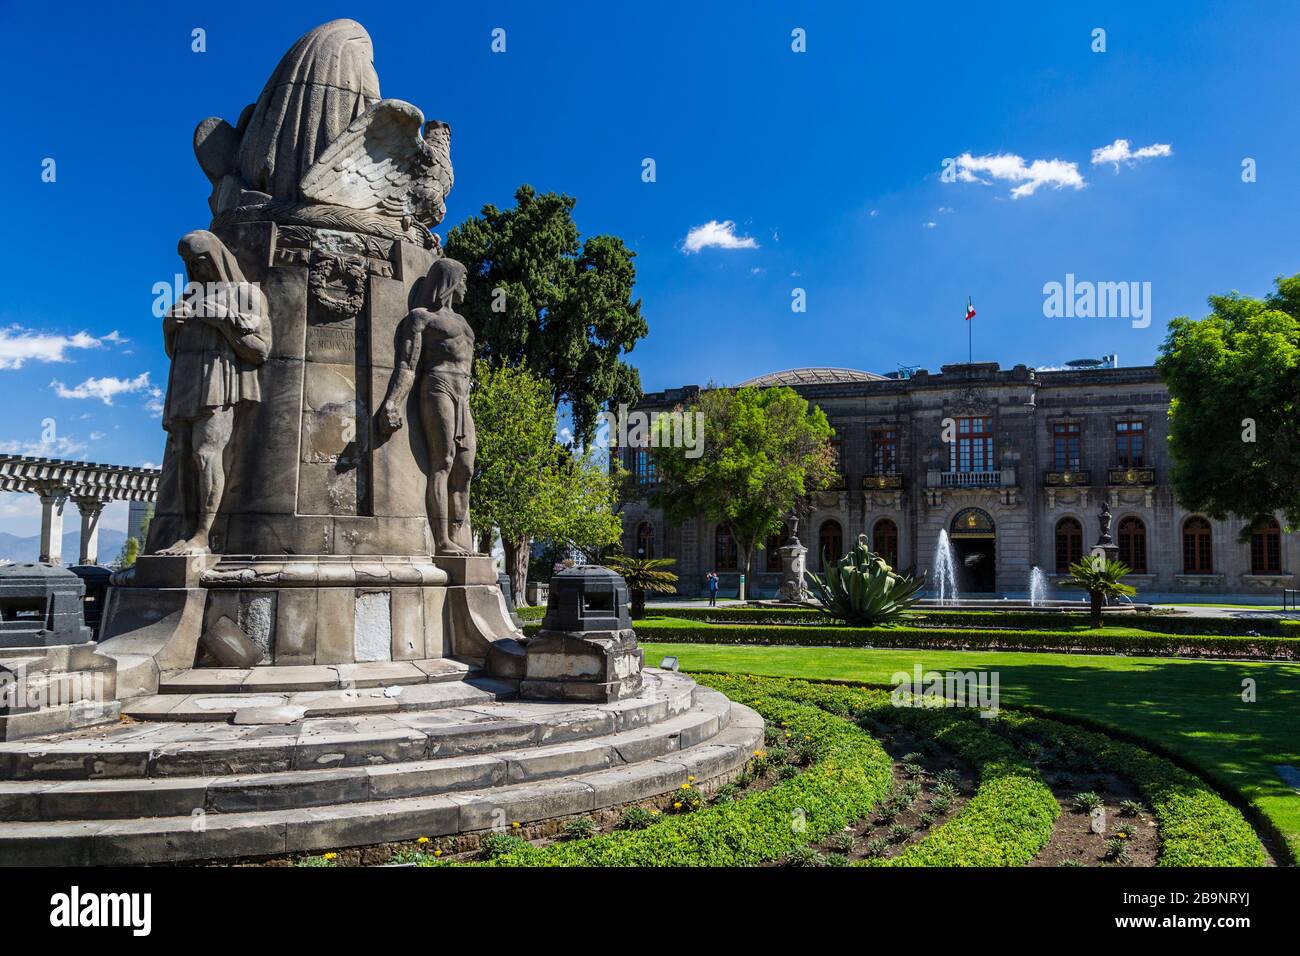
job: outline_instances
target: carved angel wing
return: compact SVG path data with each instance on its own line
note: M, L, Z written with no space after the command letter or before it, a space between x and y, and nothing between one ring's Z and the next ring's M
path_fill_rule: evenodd
M450 133L445 124L430 122L421 137L424 116L418 108L401 100L387 99L375 103L330 144L303 177L299 190L306 200L378 213L396 219L409 217L425 225L437 225L444 211L443 202L452 182L449 148Z

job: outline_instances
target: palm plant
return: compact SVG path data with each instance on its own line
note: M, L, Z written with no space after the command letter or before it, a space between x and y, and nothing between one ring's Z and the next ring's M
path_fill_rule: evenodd
M676 593L677 574L665 569L676 563L674 558L645 558L622 555L615 555L605 558L605 565L623 577L628 587L632 599L631 616L635 618L645 617L645 595L647 591L662 593Z
M1132 596L1137 593L1135 588L1123 582L1123 578L1131 573L1131 569L1118 560L1103 558L1099 555L1088 555L1070 566L1071 579L1061 582L1061 586L1084 589L1089 593L1091 608L1091 628L1102 628L1102 609L1106 598Z
M857 627L893 623L909 608L917 602L925 585L925 575L919 578L896 573L882 557L870 551L865 535L860 535L858 545L837 562L829 566L824 579L813 572L805 572L812 593L828 614Z

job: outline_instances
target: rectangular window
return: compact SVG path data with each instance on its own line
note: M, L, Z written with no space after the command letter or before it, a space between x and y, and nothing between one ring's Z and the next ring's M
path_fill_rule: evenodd
M872 452L873 474L883 474L892 475L897 473L898 459L898 445L897 430L892 428L873 429L872 436Z
M1053 440L1054 472L1069 472L1078 471L1081 465L1081 425L1077 422L1057 422L1052 425Z
M1122 468L1132 467L1137 468L1145 467L1145 437L1144 422L1137 420L1125 420L1115 422L1115 442L1116 466Z
M978 417L960 417L956 419L957 440L949 445L950 453L950 472L988 472L994 470L993 460L994 456L992 418L987 416Z
M652 485L657 483L657 476L656 465L649 449L633 449L633 470L638 484Z

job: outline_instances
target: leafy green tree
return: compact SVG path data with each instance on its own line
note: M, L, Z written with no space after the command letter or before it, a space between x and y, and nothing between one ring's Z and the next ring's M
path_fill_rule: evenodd
M636 620L645 616L645 596L647 591L662 593L675 593L678 576L667 569L677 562L675 558L650 558L622 555L613 555L606 558L605 565L623 577L632 599L631 616Z
M1097 555L1088 555L1070 566L1071 579L1060 582L1061 587L1080 588L1087 591L1090 598L1091 628L1102 628L1102 611L1105 599L1115 597L1132 596L1137 593L1135 588L1123 582L1123 578L1131 573L1131 569L1122 562L1104 559Z
M1212 313L1203 319L1174 318L1156 364L1171 393L1169 446L1174 460L1172 483L1183 506L1221 520L1232 514L1246 520L1243 537L1249 537L1251 526L1281 510L1289 526L1300 527L1300 275L1276 279L1276 290L1264 300L1233 294L1209 297Z
M548 383L524 368L495 368L481 359L476 365L470 400L478 438L476 468L470 495L472 524L482 537L484 530L495 527L500 532L513 592L521 602L526 588L531 541L541 539L582 548L603 547L619 539L622 527L611 506L614 494L608 472L589 454L577 456L556 441L556 410Z
M525 184L515 192L516 207L503 210L491 204L447 234L446 253L468 267L468 289L463 311L475 332L478 355L496 365L525 367L551 384L552 405L570 404L577 443L586 446L594 435L598 413L608 405L637 402L641 395L639 374L620 358L648 333L640 301L631 299L635 278L634 255L617 236L595 235L581 241L572 213L576 199L556 192L540 194Z
M684 413L703 413L703 447L699 457L687 457L688 449L668 447L671 427L667 419L658 420L660 447L652 451L660 481L650 500L672 521L680 522L698 515L729 526L741 553L747 583L755 548L780 528L789 509L804 497L829 484L836 471L830 441L834 433L822 409L809 403L790 387L704 390Z

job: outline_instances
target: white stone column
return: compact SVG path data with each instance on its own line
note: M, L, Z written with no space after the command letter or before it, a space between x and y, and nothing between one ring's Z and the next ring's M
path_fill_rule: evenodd
M85 565L93 565L98 563L98 553L99 521L107 501L96 497L78 496L74 498L81 517L79 563Z
M42 518L39 561L43 563L60 564L62 557L61 551L63 530L63 511L68 495L67 489L59 487L47 487L41 490Z

